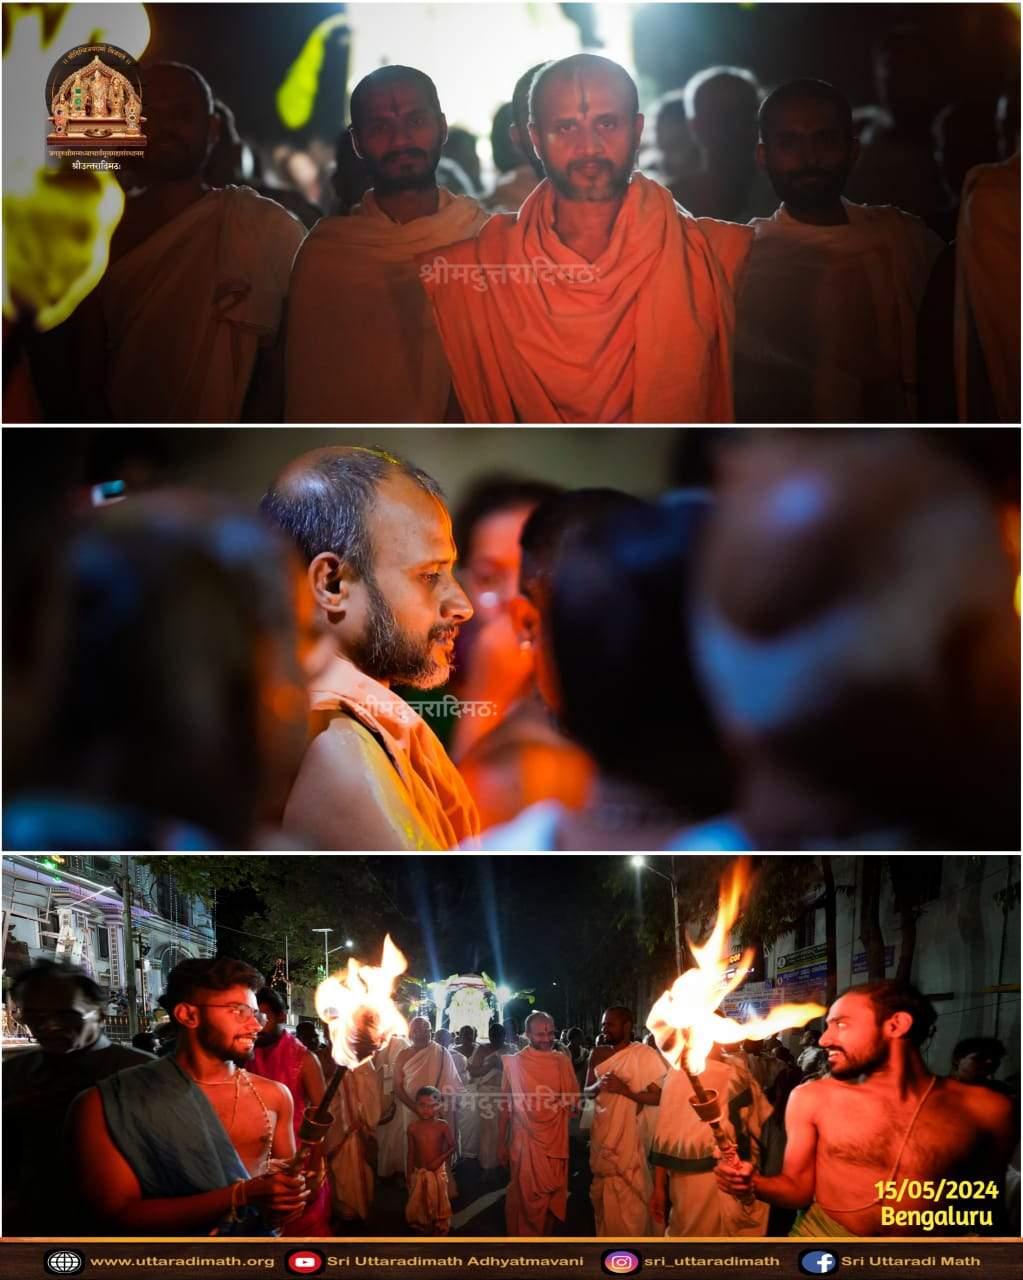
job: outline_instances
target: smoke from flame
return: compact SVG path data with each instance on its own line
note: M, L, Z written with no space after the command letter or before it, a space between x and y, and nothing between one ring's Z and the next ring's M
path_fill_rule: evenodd
M369 1057L395 1035L407 1035L407 1022L393 1001L392 994L395 981L407 969L407 959L387 935L384 940L380 967L365 965L351 957L343 974L326 978L317 988L316 1007L318 1015L329 1027L333 1055L335 1063L355 1066Z
M675 1068L684 1065L695 1074L701 1071L714 1044L734 1044L746 1039L760 1040L786 1028L799 1027L827 1012L823 1006L813 1003L785 1004L771 1009L765 1017L742 1022L715 1013L724 998L741 985L755 953L746 949L728 978L729 936L750 883L749 859L737 859L720 887L717 917L709 939L703 945L688 944L697 964L678 977L670 989L662 994L652 1009L646 1025L652 1031L659 1049Z

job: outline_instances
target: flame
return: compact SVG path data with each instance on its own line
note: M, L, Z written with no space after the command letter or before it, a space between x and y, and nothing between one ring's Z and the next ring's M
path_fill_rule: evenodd
M354 1067L369 1057L395 1035L405 1035L408 1030L407 1022L391 998L395 981L407 968L407 959L387 935L383 944L381 965L377 967L363 964L352 956L343 975L327 977L317 988L316 1007L319 1017L329 1025L334 1062Z
M697 964L682 974L654 1005L646 1023L663 1055L676 1067L683 1065L696 1075L703 1070L714 1044L734 1044L746 1039L763 1039L785 1028L802 1026L825 1013L824 1007L813 1003L780 1005L770 1010L766 1017L743 1023L715 1013L725 997L742 985L754 954L752 950L744 951L729 978L728 958L730 933L750 883L749 859L737 859L720 887L717 917L709 939L699 946L688 940Z

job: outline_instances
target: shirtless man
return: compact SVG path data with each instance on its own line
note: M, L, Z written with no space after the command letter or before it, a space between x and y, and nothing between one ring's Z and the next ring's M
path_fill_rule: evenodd
M770 1178L753 1173L750 1164L718 1165L716 1172L720 1188L740 1198L751 1190L757 1198L782 1208L807 1209L790 1234L800 1236L901 1236L925 1234L925 1226L913 1213L933 1213L943 1234L961 1226L972 1235L999 1218L999 1201L991 1198L968 1204L910 1196L910 1190L938 1188L943 1179L967 1179L1001 1187L1012 1144L1010 1101L1001 1095L933 1075L922 1060L920 1047L931 1034L937 1015L927 999L907 984L882 980L849 989L832 1005L820 1044L827 1052L831 1076L799 1086L789 1098L785 1119L787 1144L782 1174ZM943 1221L942 1211L951 1212L951 1222Z
M80 1192L97 1218L112 1230L128 1235L273 1234L283 1221L302 1210L310 1196L304 1178L275 1164L295 1155L291 1096L286 1087L243 1070L253 1056L257 1032L266 1020L257 1008L256 991L263 986L262 976L243 962L221 958L186 960L173 969L160 1002L178 1026L175 1055L118 1073L78 1096L69 1118Z

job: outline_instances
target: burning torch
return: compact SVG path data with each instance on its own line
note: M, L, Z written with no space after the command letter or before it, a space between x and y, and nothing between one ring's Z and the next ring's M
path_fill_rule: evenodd
M306 1108L298 1133L299 1149L286 1167L295 1172L304 1170L325 1141L332 1123L331 1106L349 1070L368 1059L394 1036L407 1034L407 1023L392 999L394 982L407 967L406 958L387 935L384 940L381 965L377 967L362 964L350 957L343 977L327 977L316 990L316 1012L328 1026L336 1066L318 1106Z
M709 941L699 946L688 940L697 965L685 971L653 1006L647 1023L663 1056L674 1066L684 1071L694 1091L689 1103L698 1117L709 1125L722 1162L735 1166L740 1165L736 1148L721 1125L721 1108L717 1090L706 1088L699 1076L714 1045L730 1045L747 1039L760 1040L786 1028L800 1027L827 1011L816 1003L786 1004L773 1007L765 1017L743 1022L721 1016L717 1011L724 999L742 984L753 958L753 951L746 951L731 971L728 964L729 934L739 914L742 897L749 884L748 859L738 859L720 889L717 917ZM752 1202L751 1194L742 1203Z

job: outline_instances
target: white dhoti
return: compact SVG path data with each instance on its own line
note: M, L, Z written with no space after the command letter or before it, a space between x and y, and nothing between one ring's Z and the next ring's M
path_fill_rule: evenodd
M116 422L239 422L260 345L272 342L280 327L292 263L306 233L300 222L274 201L262 198L247 188L230 187L209 192L109 267L98 291L108 346L107 397Z
M499 1129L500 1102L502 1090L502 1073L501 1058L514 1055L517 1050L506 1045L497 1050L486 1047L485 1057L493 1057L497 1064L476 1080L478 1125L478 1157L481 1169L485 1172L499 1167L497 1156Z
M663 1088L651 1162L667 1169L669 1179L670 1215L665 1235L673 1237L764 1235L770 1206L757 1200L749 1206L719 1190L714 1173L719 1154L710 1127L696 1115L689 1102L693 1090L686 1074L674 1069L668 1073ZM737 1144L740 1156L759 1168L760 1158L759 1136L772 1109L746 1067L730 1061L710 1060L700 1075L705 1087L717 1090L721 1107L721 1125L729 1139Z
M375 1178L371 1160L371 1138L380 1120L380 1091L372 1060L367 1060L344 1077L334 1105L334 1119L326 1141L326 1152L332 1180L334 1209L343 1220L366 1219L372 1206Z
M384 1178L400 1173L404 1173L407 1153L407 1128L413 1118L412 1113L395 1096L393 1090L393 1066L398 1054L410 1046L406 1039L395 1036L373 1058L381 1093L381 1121L376 1129L377 1145L377 1174Z
M603 1091L597 1095L590 1137L590 1163L593 1176L590 1193L596 1219L596 1235L628 1239L654 1234L648 1209L653 1186L641 1113L645 1109L623 1095ZM615 1073L633 1092L642 1092L653 1085L661 1085L667 1073L665 1062L656 1050L643 1044L633 1043L601 1062L597 1074Z
M433 1235L447 1235L450 1229L451 1211L447 1170L444 1166L435 1171L417 1169L412 1175L409 1198L406 1208L406 1222L418 1233Z
M477 1082L470 1080L467 1084L465 1094L461 1097L458 1115L458 1136L459 1154L461 1159L478 1159L480 1152L480 1134L479 1087Z

